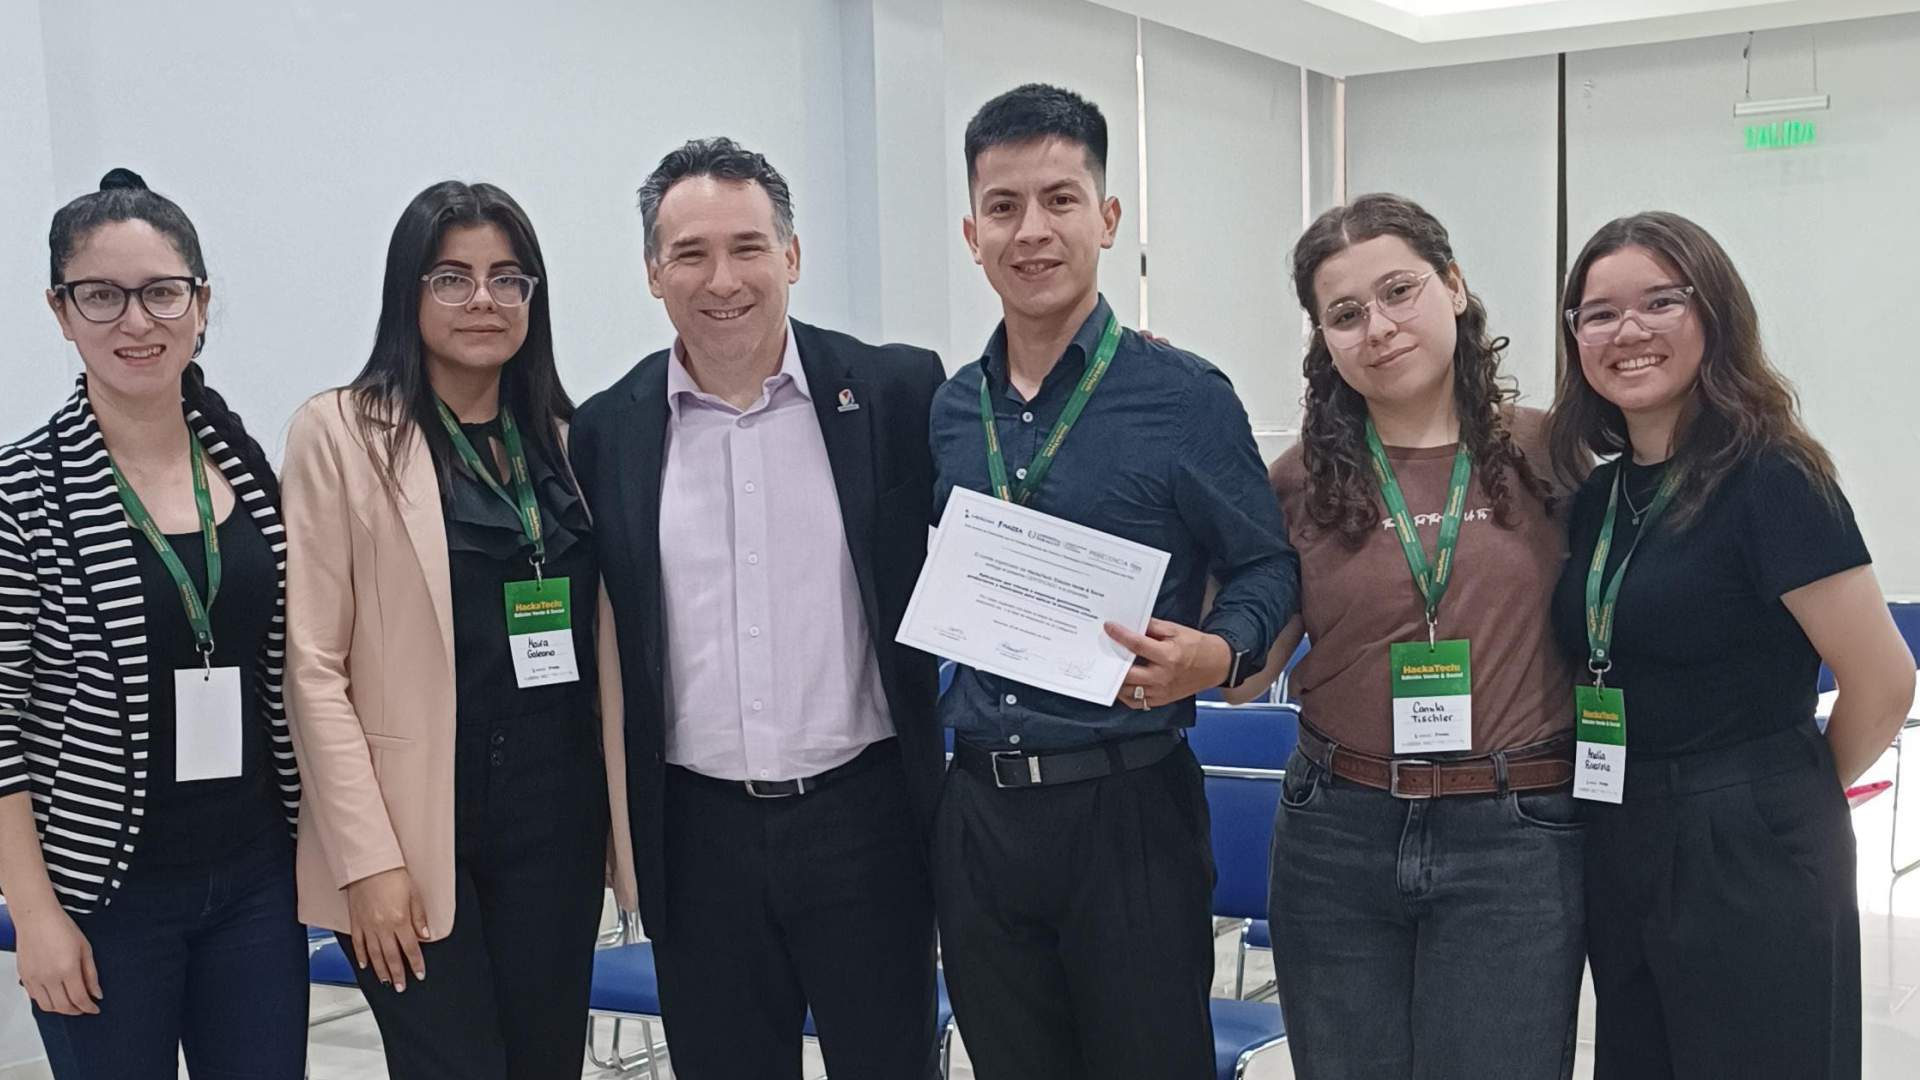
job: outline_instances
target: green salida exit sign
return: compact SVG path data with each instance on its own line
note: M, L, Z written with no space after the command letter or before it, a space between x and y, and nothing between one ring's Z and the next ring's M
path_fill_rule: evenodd
M1816 125L1810 120L1784 120L1771 123L1748 124L1745 128L1745 150L1772 150L1807 146L1815 144L1817 139Z

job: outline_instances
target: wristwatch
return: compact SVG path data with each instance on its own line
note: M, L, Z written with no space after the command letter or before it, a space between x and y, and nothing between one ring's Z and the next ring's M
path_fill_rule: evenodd
M1250 650L1242 647L1232 634L1224 630L1209 631L1227 643L1231 654L1228 674L1219 686L1226 688L1234 688L1253 675L1262 665L1264 659L1256 659Z

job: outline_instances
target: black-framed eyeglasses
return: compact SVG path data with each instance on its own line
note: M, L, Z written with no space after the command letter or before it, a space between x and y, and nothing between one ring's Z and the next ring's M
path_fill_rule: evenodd
M427 284L429 293L436 302L449 306L463 306L471 302L479 287L479 282L470 275L455 271L441 271L422 276L421 280ZM490 275L485 281L486 290L493 303L501 307L518 307L529 302L540 279L532 276L514 273Z
M132 289L104 279L86 279L64 282L54 287L55 294L63 294L84 320L99 324L112 323L120 318L127 309L130 296L138 296L141 306L150 317L160 320L173 320L183 317L191 308L197 291L208 283L205 279L188 276L169 276L152 279Z
M1565 311L1564 316L1577 341L1586 346L1603 346L1613 341L1625 321L1629 317L1647 333L1659 333L1674 329L1683 320L1695 293L1695 288L1689 285L1655 289L1648 292L1637 303L1624 307L1612 301L1595 301Z
M1410 321L1418 312L1417 304L1426 284L1438 272L1430 270L1417 276L1411 272L1395 274L1379 284L1372 300L1364 303L1349 299L1331 304L1322 315L1319 328L1329 345L1351 346L1365 340L1370 322L1370 309L1379 311L1381 315L1397 325Z

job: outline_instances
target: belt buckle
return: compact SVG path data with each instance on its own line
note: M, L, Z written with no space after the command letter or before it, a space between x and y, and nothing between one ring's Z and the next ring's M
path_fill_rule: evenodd
M797 779L790 782L794 784L795 790L791 791L762 791L759 786L763 781L749 779L743 782L743 786L750 796L761 799L777 799L786 798L805 793L806 787L804 779ZM787 781L765 783L788 783Z
M1038 756L1024 754L1020 751L1009 751L1003 750L990 753L994 781L997 788L1002 789L1037 785L1041 784L1041 773L1040 760ZM1002 779L1000 765L1003 760L1016 762L1025 760L1028 777L1027 784L1009 784Z
M1431 761L1423 759L1396 759L1389 760L1389 794L1395 798L1409 800L1428 800L1433 798L1438 789L1437 772L1429 772L1429 792L1422 794L1411 794L1401 790L1401 766L1425 766L1431 769L1433 765Z

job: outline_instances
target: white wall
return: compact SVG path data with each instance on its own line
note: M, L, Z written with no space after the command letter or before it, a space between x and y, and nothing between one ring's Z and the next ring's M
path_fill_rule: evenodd
M15 331L9 335L9 354L0 364L6 375L0 394L0 439L16 438L49 416L78 364L66 350L43 296L48 285L47 224L54 206L46 72L38 0L9 0L0 13L5 28L0 31L0 321Z
M45 257L44 224L57 202L92 189L108 167L127 165L182 204L200 229L217 295L206 357L209 373L275 454L285 419L303 397L353 376L371 345L386 240L405 202L428 184L447 177L498 182L523 203L542 237L561 369L576 398L596 391L671 336L660 304L645 293L634 190L660 156L688 137L727 133L766 153L793 183L805 263L793 302L797 316L839 326L850 317L840 5L836 0L710 0L704 4L469 1L457 9L362 0L287 5L215 0L184 6L127 5L99 0L47 0L36 8L44 25L45 113L51 116L51 196L7 200L9 229L22 211L43 237L4 256L8 284ZM35 365L59 367L71 352L44 316L18 344ZM57 398L34 392L25 417L50 415ZM32 95L0 105L0 115L32 114ZM9 431L28 426L19 404L9 404ZM9 25L4 54L22 50Z
M1270 457L1297 436L1301 397L1302 315L1291 284L1289 253L1302 230L1300 69L1185 32L1148 24L1143 32L1150 235L1148 241L1149 313L1153 330L1211 360L1231 378Z
M1386 190L1412 198L1434 214L1448 229L1470 288L1486 302L1492 333L1512 338L1503 370L1518 380L1523 402L1544 408L1552 399L1555 370L1555 282L1557 62L1551 57L1357 77L1347 80L1348 196Z
M1920 53L1920 15L1825 25L1817 31L1820 89L1833 95L1831 112L1807 114L1819 127L1815 145L1784 151L1747 151L1731 107L1744 90L1743 35L1568 56L1569 259L1599 225L1616 216L1654 207L1679 212L1704 225L1729 251L1756 298L1771 359L1797 386L1809 428L1834 454L1888 594L1920 600L1920 505L1914 502L1913 462L1920 459L1920 428L1914 421L1920 386L1910 295L1920 231L1912 197L1920 167L1920 103L1914 72ZM1805 93L1812 83L1812 32L1761 34L1755 41L1754 97Z
M951 327L943 355L950 369L978 359L1001 314L999 301L961 239L960 222L969 210L963 142L965 126L980 106L999 94L1027 82L1049 82L1074 90L1101 107L1109 128L1107 191L1120 199L1123 214L1117 242L1101 259L1100 286L1123 324L1137 326L1139 245L1134 213L1138 188L1138 114L1135 78L1135 25L1133 17L1079 0L945 0L946 155L943 159L949 223L947 257Z

